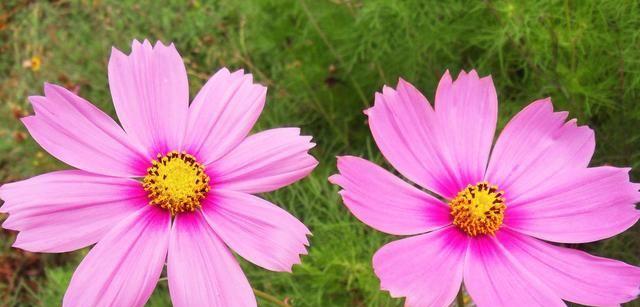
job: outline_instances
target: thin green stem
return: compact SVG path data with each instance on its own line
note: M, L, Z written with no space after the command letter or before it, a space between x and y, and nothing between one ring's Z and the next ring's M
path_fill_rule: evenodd
M273 303L278 306L285 307L290 307L292 306L285 302L278 299L278 298L267 293L254 288L253 289L253 290L256 296Z
M279 300L278 298L274 296L260 290L253 288L253 290L256 296L275 304L275 305L283 307L291 307L291 305L290 305L284 301ZM159 279L159 281L167 281L167 277L164 277Z

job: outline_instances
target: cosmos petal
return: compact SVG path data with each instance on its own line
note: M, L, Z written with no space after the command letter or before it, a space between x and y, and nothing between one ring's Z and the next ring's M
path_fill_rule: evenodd
M568 243L581 243L594 241L610 237L622 232L634 225L640 217L640 211L636 209L636 203L640 201L640 185L629 181L629 169L604 166L593 168L576 169L554 176L547 190L540 190L512 200L508 205L504 223L516 231L550 241Z
M170 223L170 213L153 206L146 206L135 214L116 224L106 236L99 241L83 260L75 271L63 300L63 306L143 306L150 296L161 274L166 257L169 239Z
M496 237L485 235L471 239L464 266L464 285L474 302L480 307L505 306L538 306L542 307L557 306L566 306L560 298L549 286L539 279L533 272L529 272L524 266L499 243Z
M398 240L385 245L376 252L373 258L373 265L376 275L381 279L381 288L389 291L393 297L407 297L406 306L449 306L453 301L461 286L463 275L463 266L469 238L457 229L453 227L447 227L429 233Z
M628 302L637 298L640 293L640 268L619 261L593 256L578 250L555 246L527 236L506 229L498 233L498 238L505 248L523 265L562 298L566 300L585 305L594 306L610 306Z
M300 254L307 254L306 247L309 243L306 237L311 232L299 220L284 210L273 204L256 196L234 191L216 190L203 205L202 210L207 221L224 242L242 257L264 268L275 271L286 271L290 272L293 265L300 263Z
M216 183L213 188L238 191L249 193L260 193L272 191L295 182L307 176L319 163L307 151L316 145L310 142L311 136L300 136L300 128L277 128L263 131L250 136L224 157L207 166L207 171L212 178L216 178Z
M498 104L496 91L491 76L480 78L474 69L467 73L461 71L456 80L452 82L448 70L438 84L435 96L435 110L440 126L440 149L450 170L454 170L451 176L455 176L456 187L455 192L462 190L466 185L478 183L484 175L493 142L497 122L498 110ZM452 195L442 195L447 197Z
M0 187L0 196L5 202L0 211L9 213L9 217L3 224L4 228L19 231L14 247L34 252L66 252L82 248L97 242L118 222L140 209L147 203L146 194L137 181L130 179L101 176L78 170L69 170L44 174L22 181L6 184Z
M113 47L108 66L109 83L113 100L117 115L126 132L146 148L148 157L154 158L158 154L164 154L171 150L180 150L185 131L189 102L189 90L186 70L182 59L173 44L166 46L159 41L153 47L147 39L142 44L134 39L131 54L127 56Z
M544 190L554 185L554 176L587 167L595 148L594 132L586 126L577 126L575 120L566 121L567 112L553 112L553 106L550 99L543 99L532 103L513 117L503 130L495 144L487 170L486 180L504 190L507 200L534 194L538 190Z
M33 138L48 152L60 160L74 167L90 172L106 175L124 177L138 176L144 173L146 160L140 149L110 117L87 101L60 86L45 84L44 88L45 96L32 96L30 99L36 115L22 118L24 124Z
M207 224L200 211L192 213L182 213L176 217L171 233L167 269L170 294L174 306L217 306L221 307L230 306L256 306L256 301L252 289L235 258L221 240Z
M401 235L417 234L433 230L451 224L450 209L441 201L414 187L375 164L361 158L350 156L338 157L338 168L340 173L329 178L331 182L344 188L340 193L345 204L356 217L366 224L378 230L392 234Z
M493 138L497 117L497 97L490 77L480 78L474 70L468 74L463 71L454 83L447 71L441 80L436 93L435 111L424 96L409 83L400 79L396 91L386 86L381 94L377 92L374 106L366 111L369 118L369 124L376 143L385 157L399 172L410 180L446 198L452 198L468 184L472 184L482 181Z
M211 77L196 96L189 108L188 125L184 148L191 154L195 156L204 164L212 163L225 155L243 141L257 120L265 104L266 92L266 87L253 83L253 78L251 74L246 74L241 70L231 73L224 67Z

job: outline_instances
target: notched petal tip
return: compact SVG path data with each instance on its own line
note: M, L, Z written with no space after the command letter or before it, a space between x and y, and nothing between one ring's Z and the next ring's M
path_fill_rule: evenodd
M56 85L50 82L46 81L44 82L43 83L43 90L46 96L47 91L49 91L53 89Z
M491 74L485 76L480 78L479 81L485 83L484 87L488 87L490 86L495 92L495 86L493 82L493 79Z
M112 46L111 49L110 59L109 63L112 60L124 58L126 58L126 54L125 53L114 46Z
M333 174L327 178L330 183L336 185L340 185L341 179L342 181L342 176L339 174Z
M254 82L254 86L257 86L257 88L260 92L260 98L263 99L266 97L268 91L268 87L261 84L255 83Z
M360 158L355 156L349 155L342 155L340 156L336 156L337 162L337 167L341 172L342 170L342 169L345 165L345 163L348 163L352 161L360 159Z
M468 77L468 73L464 70L460 70L460 71L455 81L457 82L460 81L464 81Z
M448 80L446 79L450 80L452 79L450 70L448 69L446 69L441 78L441 82L443 80Z
M141 43L138 39L133 39L131 45L131 51L130 55L141 50L145 50L149 51L153 50L153 47L148 39L144 39Z
M380 92L376 92L374 96L374 105L368 109L366 110L368 111L367 115L371 115L372 112L375 112L376 108L380 108L385 102L385 96L387 96L387 95Z
M159 48L172 48L173 43L169 42L171 43L165 44L162 40L158 40L153 44L152 44L154 49ZM176 48L174 47L173 47L174 50Z
M547 97L540 99L536 100L528 105L523 109L523 111L527 109L528 108L542 108L547 112L553 112L553 108L554 109L551 97Z
M44 90L45 98L51 99L55 101L55 100L59 99L63 100L67 100L68 95L72 93L66 88L60 85L52 83L46 82L44 84Z
M33 110L35 114L38 114L44 111L45 107L47 104L47 100L45 96L29 96L28 99L32 106Z
M309 150L315 147L317 143L313 142L312 143L313 137L309 135L298 135L300 136L296 136L299 138L300 142L307 145L306 149Z
M31 252L23 247L21 242L17 241L19 240L18 236L17 236L14 242L11 246L13 248L19 249L27 252ZM11 229L10 228L4 227L4 225L3 224L3 228L7 229Z
M289 129L295 133L293 134L300 135L301 135L301 129L298 127L289 127L285 129Z
M37 244L34 245L34 243L29 241L29 240L24 237L22 232L20 232L16 237L16 238L12 246L14 248L20 249L27 252L35 252L33 253L42 252L56 252L56 251L49 249L45 249L37 248L36 246ZM19 229L15 229L4 227L4 224L3 226L4 228L12 230L19 231Z
M224 66L219 69L218 70L216 73L220 73L221 72L226 74L229 75L231 74L231 72L229 68L225 66Z
M472 78L470 79L476 80L480 79L479 76L479 75L475 69L473 69L468 73L468 77Z
M398 77L398 83L396 86L396 91L399 92L408 92L406 91L416 92L422 95L418 89L410 82L406 80L401 77Z
M398 86L397 84L396 89L398 92L407 91L413 91L421 94L419 95L422 95L422 93L410 82L406 80L401 77L399 77L398 80Z
M241 78L245 78L252 74L245 74L244 68L243 70L242 68L231 72L231 77L236 77L240 76ZM252 76L250 76L250 77L252 81Z
M20 118L20 120L27 128L28 130L29 126L33 124L34 120L36 120L36 115L30 115L28 116L27 116Z
M141 47L143 43L141 42L137 39L133 39L131 43L131 46L132 52L134 48L139 48Z
M113 46L111 50L111 53L108 62L107 66L109 71L112 71L117 67L125 64L128 59L128 56L122 51ZM110 82L112 82L111 79Z
M153 48L152 45L148 39L144 39L143 44L142 42L142 46L148 49L152 49Z
M9 218L8 218L1 224L2 228L9 230L15 231L19 231L18 227L16 227L15 221L9 214ZM7 210L6 214L7 213L11 213Z
M252 73L245 73L245 69L240 69L230 73L232 74L229 76L232 78L240 78L242 83L246 84L248 87L255 91L259 92L259 98L266 97L268 87L262 84L256 82ZM229 73L229 69L224 68L218 71L219 72L221 71Z
M38 103L43 103L45 99L46 101L46 96L36 95L31 95L33 96L28 96L27 99L29 102L33 104L34 102L34 101Z
M382 93L384 96L393 95L396 93L396 90L391 87L387 85L383 85Z

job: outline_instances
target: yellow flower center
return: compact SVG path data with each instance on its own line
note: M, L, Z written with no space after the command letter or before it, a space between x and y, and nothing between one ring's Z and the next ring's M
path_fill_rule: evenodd
M155 205L170 211L172 215L182 212L193 211L201 207L201 200L206 196L210 189L209 183L210 179L208 175L204 172L204 166L196 161L195 157L184 152L172 151L165 155L158 154L158 158L152 161L152 166L148 168L147 173L142 182L144 189L148 194L150 200L150 204Z
M488 184L487 182L481 182L475 185L469 185L456 196L449 204L453 218L453 224L471 236L490 234L494 234L502 224L506 207L503 191L499 191L497 186Z

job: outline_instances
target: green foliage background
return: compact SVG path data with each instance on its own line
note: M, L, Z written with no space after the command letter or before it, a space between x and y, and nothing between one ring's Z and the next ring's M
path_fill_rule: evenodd
M632 179L640 181L640 5L635 1L444 1L430 0L400 1L375 0L287 1L272 0L256 1L56 1L51 2L7 0L0 3L0 182L12 181L67 167L48 155L30 138L17 118L31 112L26 96L41 94L45 80L78 89L80 94L113 116L105 69L112 45L128 53L133 37L174 42L187 63L192 96L215 70L223 66L250 71L258 81L269 86L267 105L255 130L284 126L299 126L319 143L312 153L322 162L310 177L294 185L264 196L298 217L312 229L310 254L289 274L268 272L241 260L253 287L293 306L400 306L403 301L380 291L371 267L371 257L378 247L396 238L369 229L351 216L326 178L335 171L335 155L348 154L360 155L386 165L371 138L362 110L373 103L373 94L385 84L394 86L400 76L413 83L430 99L444 70L477 69L481 75L492 74L500 102L500 127L523 106L536 99L551 96L557 109L566 110L596 131L597 147L593 165L633 166ZM46 306L59 304L73 270L86 251L57 255L35 255L10 249L14 233L0 233L0 305ZM640 265L640 229L636 226L618 237L591 244L572 246ZM170 304L165 280L161 281L148 305L161 306ZM37 56L43 61L38 72L24 66L24 61ZM270 306L274 303L259 298L260 306Z

